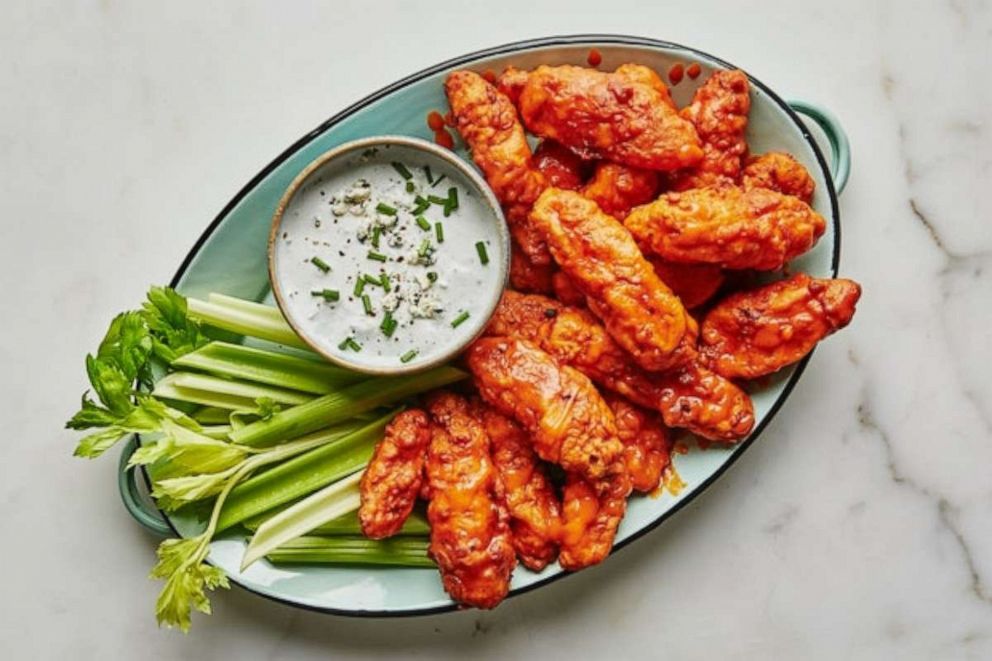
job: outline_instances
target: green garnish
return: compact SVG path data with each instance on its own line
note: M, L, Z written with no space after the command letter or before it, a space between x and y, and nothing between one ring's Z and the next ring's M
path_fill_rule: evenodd
M384 316L383 320L380 325L380 329L386 337L391 337L398 324L392 316L391 312L387 311Z
M415 185L412 181L408 181L405 186L406 192L411 193L415 191Z
M438 178L431 184L431 188L435 187L436 186L447 177L443 174Z
M388 261L387 256L381 253L373 251L369 251L367 254L367 258L371 260L379 261L380 262L384 262Z
M381 202L377 204L376 209L379 213L381 213L392 216L397 214L397 209L391 206Z
M438 222L434 225L435 231L436 239L439 244L444 242L444 234L443 227L442 223Z
M437 196L433 195L429 195L428 199L431 203L444 207L448 202L448 198L444 198Z
M418 249L418 257L426 257L431 248L430 239L424 239L420 245Z
M424 170L426 178L429 184L433 184L433 179L431 170L429 166L424 166Z
M381 286L381 281L378 277L368 274L364 274L362 277L365 283L375 286Z
M459 205L457 188L451 186L448 191L448 196L445 202L444 209L444 215L445 217L449 216L451 212L457 209Z
M410 180L413 176L406 166L402 163L398 162L392 162L391 164L394 169L406 180Z
M383 272L380 276L380 282L382 287L387 294L391 291L391 287L389 277L387 273Z
M467 311L462 311L451 323L451 327L456 328L464 322L470 317L470 313Z
M371 301L368 295L362 295L361 299L362 299L363 306L366 314L370 316L374 316L374 312Z
M486 248L485 242L479 240L475 245L480 261L484 265L489 264L489 259Z
M327 263L318 256L314 256L310 260L312 264L325 273L330 272L331 268Z
M358 276L356 280L353 292L353 296L357 297L361 296L364 290L365 282L364 278L362 276Z
M417 224L422 230L426 231L430 231L431 226L429 222L422 216L417 216L415 220Z
M324 289L322 290L315 290L311 292L312 296L316 296L323 297L325 300L331 302L340 300L340 294L338 290Z
M438 278L438 274L435 272L431 271L427 273L427 277L430 282L436 282Z
M418 354L418 350L409 350L400 357L400 361L403 363L407 363L411 361Z
M373 230L371 239L371 243L374 248L379 248L379 242L382 231L382 229L380 226L376 226Z
M361 350L361 345L356 342L353 338L349 336L338 345L339 350L345 350L349 348L357 352Z

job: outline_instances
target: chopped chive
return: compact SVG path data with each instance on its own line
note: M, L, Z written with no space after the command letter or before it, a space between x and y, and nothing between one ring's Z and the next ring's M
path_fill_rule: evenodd
M415 203L419 205L424 204L428 205L429 207L430 202L429 200L419 195L417 195L414 199Z
M352 294L356 297L360 297L363 293L365 284L365 280L362 276L358 276L356 280L355 286Z
M317 290L311 291L312 296L319 296L330 302L337 301L340 299L340 295L339 291L335 290L327 289Z
M443 227L442 223L438 222L434 224L436 239L439 244L444 242L444 234Z
M485 242L479 240L475 245L480 261L484 265L489 264L489 259L486 248Z
M440 182L446 178L446 175L443 174L435 180L431 185L431 188L437 186Z
M363 306L366 314L370 316L374 316L374 311L372 307L371 301L368 295L362 295L361 299L362 299Z
M398 213L396 208L381 202L377 204L376 209L379 212L388 215L395 215Z
M444 207L448 202L448 198L444 198L437 196L433 195L429 195L428 199L431 203Z
M398 324L393 318L391 312L387 311L384 316L382 323L380 325L380 329L386 337L391 337Z
M341 342L337 347L341 350L351 349L357 352L361 351L362 346L351 337L347 337L346 339Z
M422 230L426 231L430 231L431 226L429 222L422 216L417 216L415 220L417 224Z
M403 163L399 162L392 162L391 164L394 169L406 180L411 179L413 175Z
M470 313L467 311L462 311L451 323L451 327L456 328L460 325L470 317Z
M411 193L415 191L415 184L411 181L407 181L405 186L406 192Z
M415 350L409 350L400 357L400 361L403 363L407 363L411 361L416 356L418 352Z
M424 239L420 245L418 249L418 255L421 257L425 257L429 251L431 247L429 239Z
M376 226L373 230L371 239L371 243L374 248L379 248L379 242L382 231L382 229L380 226Z
M383 272L380 276L380 282L382 287L386 293L390 293L391 287L389 277L387 273Z
M353 339L349 337L344 340L338 345L339 350L344 350L348 348L350 343Z
M424 170L426 178L429 184L433 184L433 179L431 170L429 166L424 166Z
M448 193L448 204L453 210L458 208L459 204L458 192L456 187L450 187Z
M430 201L426 199L419 195L417 195L414 200L416 205L412 212L415 216L420 214L427 210L431 205Z
M436 282L438 278L438 274L435 272L431 271L427 273L427 277L430 282Z
M315 256L310 260L313 265L323 272L326 273L330 271L331 267L323 260L319 257Z
M387 256L381 253L373 251L369 251L367 254L367 258L371 260L379 261L380 262L384 262L388 261Z

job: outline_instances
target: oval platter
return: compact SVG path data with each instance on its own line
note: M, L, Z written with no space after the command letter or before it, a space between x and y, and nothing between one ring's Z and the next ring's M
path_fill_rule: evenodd
M591 47L602 53L601 70L610 70L628 61L648 65L663 74L675 63L700 62L703 72L696 81L686 79L672 89L672 97L682 107L711 70L734 66L702 52L684 46L642 38L608 35L579 35L518 42L462 56L404 78L345 109L297 141L261 171L228 204L203 233L176 273L172 285L188 296L202 297L213 291L260 301L271 301L266 254L267 239L273 214L287 186L317 156L341 143L368 136L393 134L433 138L424 118L431 110L447 110L442 84L448 72L460 68L500 71L509 64L526 70L540 64L584 64ZM444 592L434 569L277 567L260 560L243 573L238 570L245 545L244 534L231 533L213 542L208 560L228 573L232 582L252 592L291 605L329 613L372 616L395 616L435 613L457 608ZM789 151L810 170L817 187L813 207L831 222L813 250L793 262L791 268L821 277L835 277L839 258L839 218L836 194L828 167L810 132L789 105L752 76L752 106L747 138L754 153L775 149ZM809 359L781 371L752 392L757 425L748 440L731 447L712 446L674 455L674 467L685 486L675 493L667 490L650 497L634 496L616 539L614 553L663 522L714 482L758 437L787 398ZM567 575L555 564L536 574L518 566L513 578L511 596L539 587ZM171 515L166 520L176 532L186 537L198 533L198 521ZM469 157L459 142L456 152L465 159Z

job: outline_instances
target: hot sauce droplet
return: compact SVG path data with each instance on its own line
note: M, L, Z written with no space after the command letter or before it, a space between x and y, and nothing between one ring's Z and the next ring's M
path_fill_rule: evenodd
M680 63L676 63L669 68L668 76L669 80L672 85L677 85L683 79L684 71L684 66Z
M695 79L699 76L701 72L701 66L697 63L692 63L686 68L685 72L687 76L691 79Z
M453 112L449 110L449 112L444 115L443 119L446 126L451 127L455 127L455 118Z
M443 128L439 129L441 130L435 131L434 138L435 142L439 145L446 148L451 149L454 147L454 141L451 135Z
M597 48L592 48L589 52L587 58L587 63L592 67L597 67L601 64L602 60L602 56L600 52Z
M437 132L444 129L445 124L443 116L438 111L431 111L427 116L427 126L433 131Z

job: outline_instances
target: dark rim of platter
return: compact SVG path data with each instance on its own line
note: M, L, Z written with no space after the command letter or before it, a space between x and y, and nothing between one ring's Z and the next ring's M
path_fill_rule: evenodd
M540 47L572 45L613 45L642 46L681 50L730 69L740 68L705 52L676 43L641 37L605 34L580 34L524 40L473 52L448 60L408 76L369 95L334 115L295 142L272 161L245 185L228 203L207 227L186 256L171 281L171 286L176 287L195 256L214 231L238 203L266 177L293 154L340 121L393 92L434 74L482 59ZM651 523L614 546L611 555L653 530L700 495L734 463L770 423L800 378L811 354L797 364L779 396L767 414L753 432L717 470L681 500ZM831 206L834 240L831 266L832 274L837 276L840 256L840 223L837 196L826 160L810 132L794 110L779 96L763 83L748 74L751 83L772 99L797 127L813 151L824 175ZM250 592L279 603L316 612L357 617L403 617L427 615L455 611L460 607L453 603L424 608L397 610L345 610L300 603L258 590L232 577L231 582ZM507 598L525 593L570 575L570 572L561 572L528 585L511 590ZM179 535L169 518L163 514L163 518L174 532ZM144 478L147 484L148 476L143 467Z

